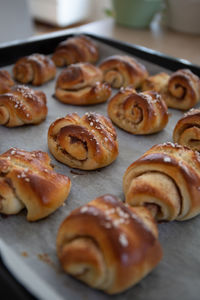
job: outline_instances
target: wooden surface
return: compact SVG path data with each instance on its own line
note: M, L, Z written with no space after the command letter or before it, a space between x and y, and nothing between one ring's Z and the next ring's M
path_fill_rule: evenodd
M123 41L147 47L164 53L168 55L188 60L195 64L200 65L200 35L195 35L177 32L173 31L161 26L159 22L154 22L149 29L136 29L120 26L116 24L112 18L106 19L80 26L65 30L68 32L76 32L81 31L114 38ZM51 28L52 32L53 31L58 29Z

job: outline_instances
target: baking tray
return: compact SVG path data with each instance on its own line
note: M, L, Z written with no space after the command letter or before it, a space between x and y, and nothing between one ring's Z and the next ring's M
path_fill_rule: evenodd
M163 142L172 141L172 131L178 119L182 116L182 112L170 109L171 116L168 125L162 132L147 136L134 136L117 128L119 143L119 155L117 159L112 165L97 171L76 171L56 161L48 151L47 142L47 131L50 124L57 118L71 112L76 112L81 115L88 111L98 112L106 115L107 105L106 103L85 107L77 107L61 103L53 98L55 84L55 80L40 87L34 87L34 89L42 90L47 94L49 111L46 121L36 126L27 126L16 128L10 128L0 127L0 154L11 147L18 147L27 150L40 150L47 151L50 155L56 171L69 176L72 181L72 189L66 203L48 218L34 223L28 223L25 218L26 214L23 210L19 215L6 217L0 216L0 246L1 260L0 285L4 284L8 289L16 291L16 300L19 293L19 299L63 300L61 299L105 300L113 298L118 300L125 299L137 299L141 300L148 299L199 299L200 287L200 258L199 254L200 242L200 216L186 222L175 222L159 224L159 237L165 255L159 265L145 278L138 284L126 291L118 295L110 296L98 291L94 290L75 279L65 274L62 270L57 259L55 242L58 227L71 210L90 201L98 196L107 193L112 193L124 200L122 189L122 177L127 167L154 144ZM161 71L174 71L181 68L189 68L196 74L200 76L200 67L183 60L176 59L146 48L82 32L96 41L100 49L100 60L107 56L114 54L129 54L145 64L150 74L155 74ZM51 54L59 42L74 35L59 32L26 40L3 44L0 48L0 66L11 71L12 65L19 57L37 52L45 54ZM62 69L57 69L57 77ZM12 275L4 269L5 265ZM17 280L13 280L12 274Z

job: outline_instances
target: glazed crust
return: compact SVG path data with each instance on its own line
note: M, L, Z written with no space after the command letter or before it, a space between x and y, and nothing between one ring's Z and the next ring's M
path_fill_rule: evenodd
M54 78L56 74L56 68L54 62L48 57L44 55L36 53L19 59L14 66L13 69L14 78L21 83L25 84L30 83L35 86L37 86L41 85L50 80Z
M55 62L56 66L60 67L80 62L85 62L94 63L98 60L99 56L98 48L97 47L93 41L88 37L82 35L80 36L76 36L68 39L60 43L57 47L52 57L53 61Z
M72 113L63 118L58 119L50 125L48 133L48 145L51 152L57 160L73 168L88 170L92 170L106 166L112 163L117 158L118 152L118 144L116 132L110 121L102 115L94 113L86 113L81 119L76 113Z
M148 73L145 67L140 63L131 57L122 55L113 55L103 60L99 66L103 73L104 79L104 81L109 83L113 88L117 88L130 86L134 88L140 87L142 83L148 75Z
M126 88L127 89L122 89L109 101L108 108L108 115L113 122L119 127L130 133L135 134L149 134L161 131L168 123L168 114L167 107L164 101L159 94L153 91L150 91L142 93L137 93L134 89Z
M42 122L46 117L48 109L46 103L46 96L43 92L39 91L35 91L26 86L22 86L18 85L13 87L8 93L0 95L0 124L9 127L15 127L30 124L38 124Z
M11 77L11 76L8 71L4 70L0 70L0 94L3 94L8 92L9 90L10 92L11 87L15 84Z
M174 142L190 148L197 151L200 151L200 109L191 109L190 111L185 114L184 115L177 123L174 129L173 134L173 140Z
M142 91L150 90L154 90L160 93L165 101L168 107L174 108L182 110L186 110L192 108L199 102L200 98L200 82L199 78L188 69L182 69L177 71L170 76L165 73L161 73L154 76L148 78L143 84Z
M200 157L198 153L186 147L177 144L169 143L164 143L166 144L155 145L142 156L132 164L129 166L124 175L123 184L124 191L127 203L134 206L146 206L152 211L156 219L168 221L173 220L186 220L192 218L200 213Z
M57 80L56 87L55 95L58 100L64 103L76 105L88 105L100 103L104 102L110 97L111 93L111 87L107 84L102 82L103 76L101 70L89 63L77 63L70 66L63 70Z
M126 206L118 199L115 196L107 194L97 198L86 205L74 210L63 222L58 230L57 239L57 251L58 257L63 268L66 272L94 288L102 290L107 293L114 294L121 292L137 283L153 269L158 263L162 257L162 251L157 238L158 236L157 227L153 219L147 209L143 208L133 208Z
M24 207L27 209L27 221L35 221L47 216L56 210L66 199L69 193L71 185L70 179L66 176L54 172L50 164L50 159L47 153L40 151L35 151L29 152L21 149L11 148L0 156L0 212L7 215L19 213Z

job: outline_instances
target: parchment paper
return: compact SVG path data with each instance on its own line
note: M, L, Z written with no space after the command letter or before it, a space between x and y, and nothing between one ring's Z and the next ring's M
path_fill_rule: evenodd
M34 89L42 90L46 93L48 101L48 115L46 121L36 126L28 126L10 129L0 126L0 154L12 147L18 147L27 150L40 150L47 151L51 157L56 171L69 176L72 182L72 188L69 196L64 205L46 219L32 223L26 222L26 212L24 211L15 216L4 217L0 215L0 235L1 239L0 250L5 263L11 272L36 296L40 299L49 299L59 300L63 299L104 300L113 298L103 293L92 289L63 272L57 259L55 243L58 227L67 215L74 209L105 193L112 193L124 200L122 188L122 177L127 167L153 145L157 143L172 141L172 134L174 126L183 113L169 108L171 115L168 125L162 132L147 136L135 136L117 128L119 143L119 155L116 161L111 165L98 171L78 171L81 175L71 174L71 168L56 161L47 149L47 132L50 124L58 117L62 117L71 112L76 112L81 116L88 111L98 112L107 115L107 103L85 107L77 107L60 103L53 97L55 85L55 79L47 84ZM159 238L164 251L163 261L145 278L139 283L125 292L113 297L117 300L128 299L144 300L167 299L200 299L200 217L200 216L189 221L165 223L159 225ZM122 52L104 44L99 43L101 58ZM156 65L137 59L145 64L151 75L166 70ZM12 66L8 66L7 70L11 71ZM57 77L61 70L57 69Z

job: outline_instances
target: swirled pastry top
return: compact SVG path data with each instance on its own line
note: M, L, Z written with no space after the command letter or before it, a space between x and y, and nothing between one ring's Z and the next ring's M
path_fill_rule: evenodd
M173 140L174 142L188 147L194 150L199 151L200 151L200 109L194 109L192 108L191 110L184 114L184 115L177 123L174 129L173 134Z
M54 62L48 57L44 55L36 53L19 59L14 66L13 69L14 78L18 81L25 84L27 83L31 83L31 84L36 86L41 85L46 82L54 78L56 74L56 68Z
M161 93L168 107L176 108L182 110L186 110L191 108L199 102L200 98L200 81L199 77L194 74L188 69L180 69L172 74L171 76L165 73L161 73L150 77L145 80L142 87L143 91L148 90L154 90Z
M65 89L76 90L89 86L94 85L97 81L101 82L103 78L103 75L101 70L93 65L89 63L76 63L78 64L73 64L68 67L62 71L57 80L56 87L59 87Z
M103 60L99 66L102 71L103 71L104 79L107 82L114 88L117 88L131 86L135 88L139 87L147 76L148 76L148 73L144 65L143 65L130 56L122 55L113 55Z
M146 208L132 208L124 204L113 195L107 194L95 199L87 204L73 211L62 223L58 231L57 240L57 251L61 264L65 271L83 281L94 288L100 289L110 294L115 294L121 292L135 284L154 268L160 260L162 256L162 251L157 238L158 234L156 224Z
M56 90L55 94L56 98L62 102L75 105L85 105L101 103L106 101L111 94L111 89L109 85L105 83L102 83L103 75L101 70L93 65L89 63L76 63L78 64L73 64L68 67L62 71L57 80L56 86Z
M46 95L41 91L36 91L28 87L19 85L11 88L11 89L8 93L0 95L0 124L8 127L12 127L21 126L27 124L37 124L42 122L46 117L48 109L46 103Z
M34 151L30 152L20 149L12 148L0 155L0 213L7 214L17 214L25 207L27 210L27 220L34 221L46 217L62 205L62 204L66 199L69 193L71 184L70 179L66 176L54 172L50 164L50 159L47 153L40 151Z
M157 93L153 91L149 91L142 93L137 93L134 89L130 88L122 89L109 101L108 108L108 114L112 121L121 128L133 134L149 134L154 133L160 131L167 125L168 121L168 114L167 107L164 101L161 96Z
M80 62L87 62L94 63L98 60L99 54L98 49L96 45L90 38L83 35L78 35L80 36L75 36L64 41L59 44L55 50L54 54L53 54L52 58L57 66L59 67Z
M118 154L118 144L116 132L110 120L102 115L95 113L87 113L81 118L75 113L67 115L63 118L58 119L50 125L48 133L48 141L49 149L56 159L74 168L89 170L100 168L110 164L115 160Z
M142 205L147 206L150 204L156 208L156 217L160 220L186 220L192 218L200 213L200 157L199 153L181 145L170 143L165 143L163 144L155 145L142 156L132 164L129 166L124 175L123 182L124 192L126 196L126 201L133 206Z
M14 81L12 80L11 76L8 71L4 70L0 70L0 94L2 94L8 92L13 85L14 85Z

